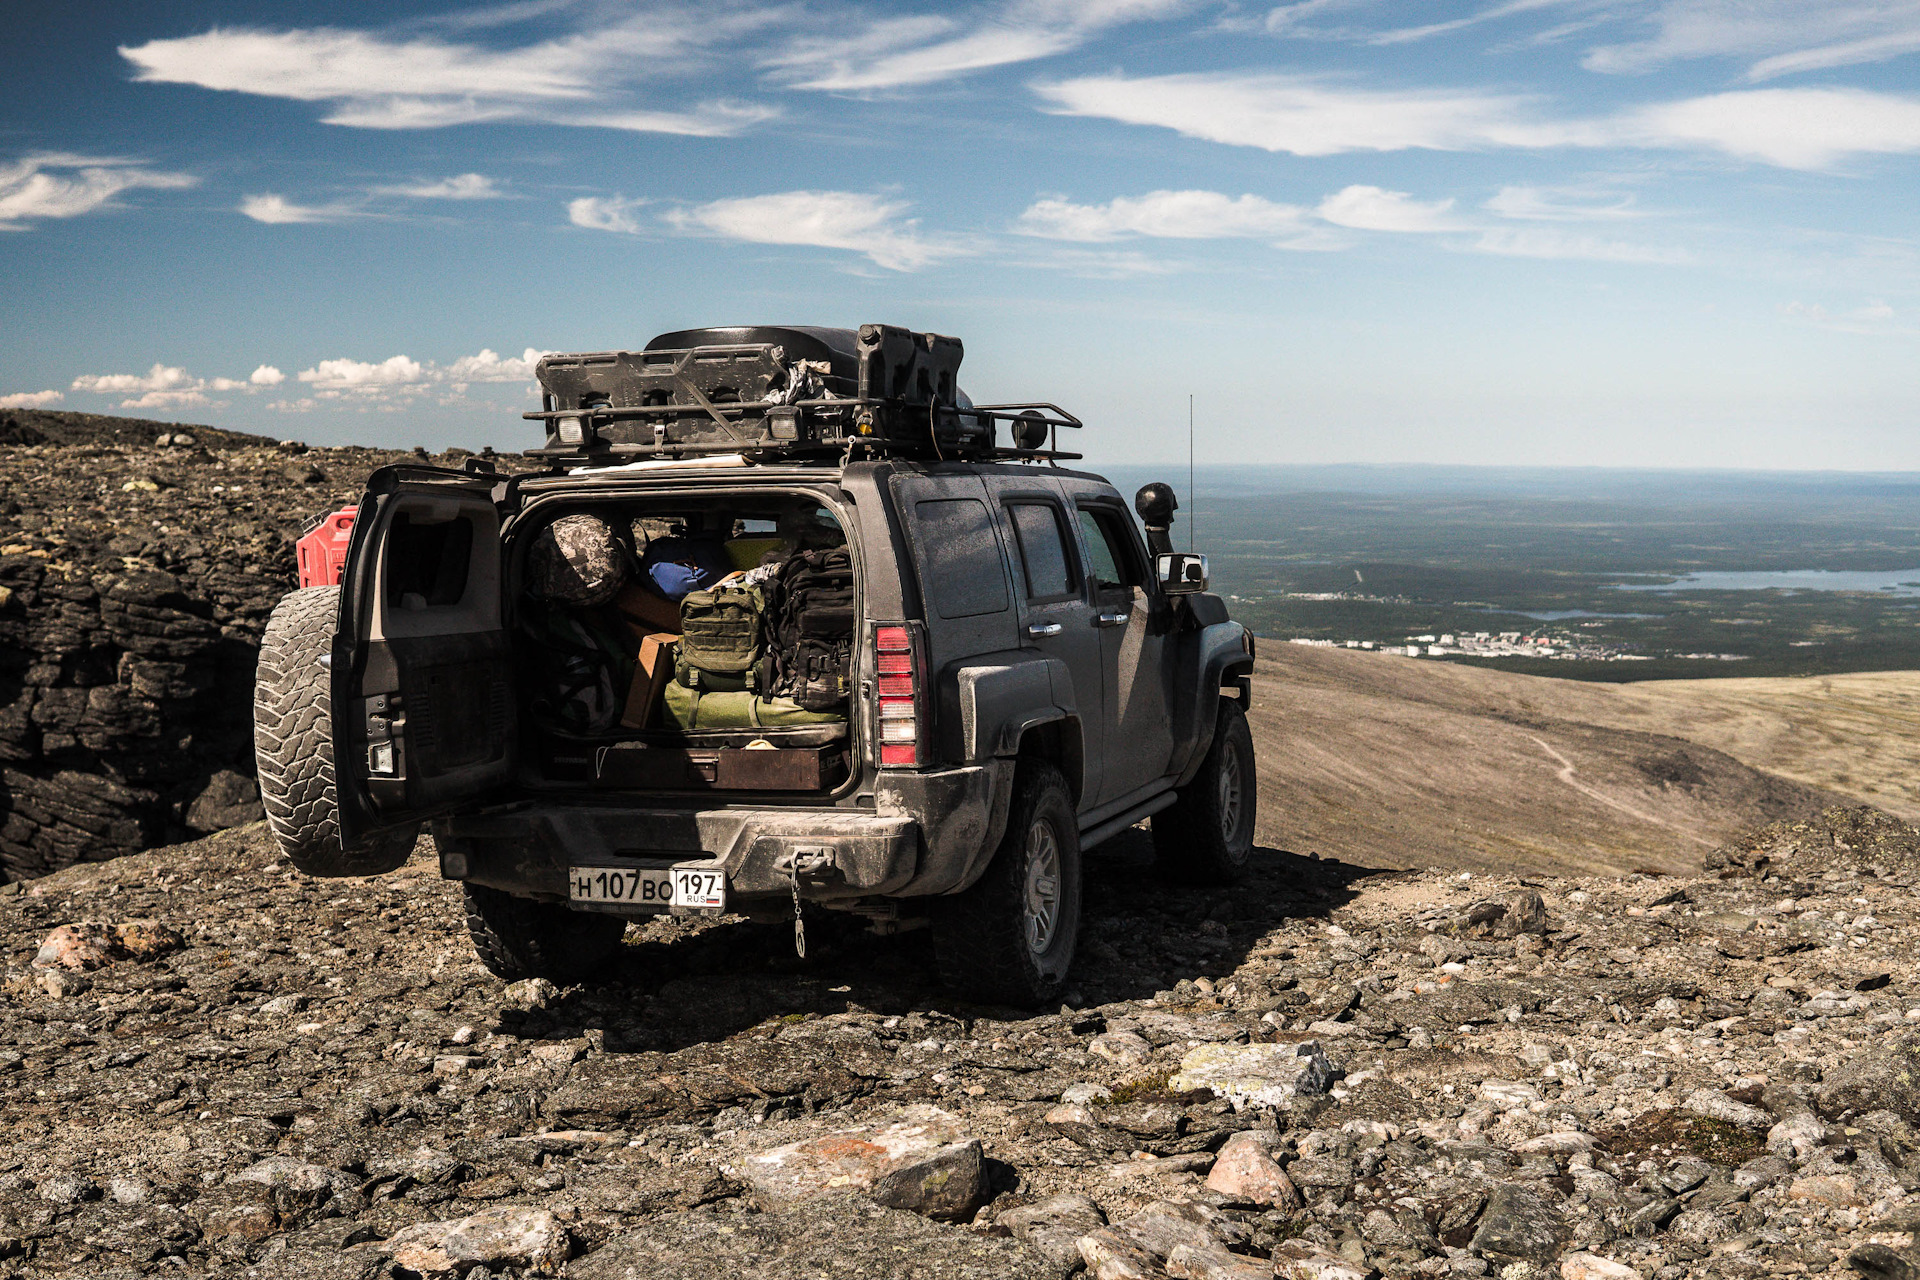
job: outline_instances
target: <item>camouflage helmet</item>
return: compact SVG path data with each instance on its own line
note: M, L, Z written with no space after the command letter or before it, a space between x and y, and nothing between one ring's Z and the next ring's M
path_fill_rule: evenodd
M610 600L628 578L627 556L609 525L597 516L577 513L556 519L536 536L530 553L528 589L535 597L557 603L579 606L597 606Z

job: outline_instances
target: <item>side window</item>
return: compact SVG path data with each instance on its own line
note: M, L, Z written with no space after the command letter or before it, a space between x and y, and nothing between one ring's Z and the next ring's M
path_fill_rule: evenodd
M940 618L953 619L1002 612L1009 608L1002 557L986 504L975 498L919 501L914 506L923 562L938 581L938 590L930 593Z
M465 592L473 551L474 521L466 516L435 522L415 522L409 512L396 513L387 537L386 602L389 608L414 610L459 605Z
M1073 570L1074 558L1069 555L1066 534L1057 508L1049 503L1011 503L1008 508L1019 541L1028 598L1032 600L1060 599L1077 594L1077 576Z
M1113 513L1083 508L1078 511L1080 529L1093 567L1096 589L1139 586L1143 581L1131 541Z

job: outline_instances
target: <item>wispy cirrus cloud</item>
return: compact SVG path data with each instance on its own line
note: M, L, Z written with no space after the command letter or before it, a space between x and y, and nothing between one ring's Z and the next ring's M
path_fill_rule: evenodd
M1062 197L1047 197L1032 204L1013 224L1018 233L1058 240L1097 243L1142 238L1179 239L1261 239L1285 250L1337 250L1358 243L1344 230L1435 237L1448 248L1506 256L1597 260L1643 264L1677 264L1693 261L1691 253L1671 246L1612 240L1560 228L1512 227L1456 212L1454 199L1420 200L1408 193L1355 183L1328 195L1312 208L1269 201L1251 194L1235 197L1212 191L1161 191L1095 205L1076 204ZM1529 218L1542 206L1541 200L1506 189L1483 207L1507 217ZM1560 220L1573 220L1574 207L1547 205Z
M1187 73L1134 77L1116 73L1040 84L1036 90L1056 114L1093 117L1172 129L1189 137L1304 156L1326 156L1356 151L1445 150L1559 145L1567 136L1565 127L1535 118L1533 100L1522 96L1455 90L1373 90L1349 88L1311 77L1258 73Z
M1645 72L1673 62L1703 59L1752 59L1746 74L1753 80L1888 60L1920 51L1920 0L1827 0L1811 5L1802 0L1665 0L1646 20L1655 29L1648 38L1602 45L1589 51L1582 63L1589 70L1621 74Z
M1392 91L1354 89L1312 78L1261 73L1196 73L1131 77L1115 73L1037 85L1036 90L1055 112L1164 128L1209 141L1311 157L1362 151L1594 148L1698 149L1795 169L1825 169L1858 155L1920 153L1920 98L1858 89L1770 89L1735 91L1644 105L1602 118L1556 118L1544 113L1539 99L1466 90Z
M776 19L776 13L744 5L684 6L654 5L608 26L517 46L497 47L427 35L405 35L326 27L265 30L216 27L200 34L119 47L140 82L176 84L325 105L322 122L367 129L420 129L498 121L520 121L702 136L728 136L777 114L769 105L714 99L664 107L637 99L648 83L698 71L705 55Z
M960 13L877 18L850 35L844 32L799 39L764 59L763 65L798 88L847 93L859 93L931 84L987 69L1044 59L1078 48L1103 31L1127 23L1171 17L1193 6L1191 0L1013 0Z
M630 199L615 197L583 197L572 200L568 205L569 222L574 225L589 229L637 235L643 229L633 211L649 203L646 199Z
M98 157L56 152L32 153L10 163L0 163L0 231L26 231L36 220L73 218L110 206L122 192L138 189L184 189L199 183L193 175L153 170L136 161L117 157Z
M500 199L506 196L492 177L472 172L437 180L422 180L406 183L376 186L370 189L370 195L427 200L448 200L459 201Z
M1160 190L1136 197L1119 197L1103 205L1079 205L1059 196L1038 200L1019 216L1014 230L1026 235L1081 242L1106 242L1141 236L1183 239L1294 237L1307 229L1307 209L1249 194L1234 197L1206 190Z
M1374 185L1355 184L1327 197L1316 209L1317 215L1331 224L1352 229L1404 233L1428 233L1461 229L1461 224L1449 215L1454 203L1453 199L1425 202L1414 199L1409 193L1387 190Z
M1503 187L1481 207L1508 219L1566 222L1625 219L1645 216L1633 206L1633 197L1597 188L1576 186L1548 187L1522 184Z
M870 193L829 191L794 191L726 199L668 212L663 221L680 231L754 243L821 247L857 252L884 269L910 272L966 251L954 240L923 236L915 219L902 218L909 204Z
M360 203L338 202L322 205L302 205L274 192L245 195L236 210L254 221L270 225L292 225L332 223L364 215Z

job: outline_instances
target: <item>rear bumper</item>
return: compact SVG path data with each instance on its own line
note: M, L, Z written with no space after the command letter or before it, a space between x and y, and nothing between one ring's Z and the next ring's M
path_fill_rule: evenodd
M880 774L872 807L820 808L729 806L698 810L649 807L572 806L544 802L501 812L457 815L435 821L430 828L442 853L442 874L537 899L566 900L568 867L575 865L648 865L697 863L724 870L731 895L746 898L791 896L793 861L811 870L801 878L802 897L819 902L879 896L916 896L956 891L976 880L999 842L1013 777L1010 760L928 773Z

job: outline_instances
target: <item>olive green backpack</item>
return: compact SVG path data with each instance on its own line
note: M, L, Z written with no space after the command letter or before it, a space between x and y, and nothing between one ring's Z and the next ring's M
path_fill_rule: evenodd
M724 585L688 593L681 603L682 632L675 659L675 681L684 687L701 692L759 692L763 687L764 626L767 600L758 586Z

